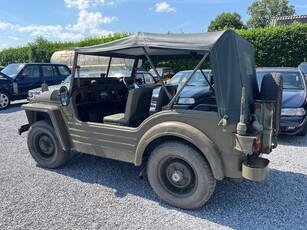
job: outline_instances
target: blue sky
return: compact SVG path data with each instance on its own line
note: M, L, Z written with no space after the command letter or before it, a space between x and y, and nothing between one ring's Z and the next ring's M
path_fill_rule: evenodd
M253 0L22 0L1 0L0 19L0 50L4 48L22 46L34 41L39 35L50 41L79 41L87 37L98 37L118 32L120 33L127 32L135 33L141 31L159 33L165 33L169 32L173 33L206 32L211 21L222 12L238 12L242 17L242 19L245 23L250 17L247 13L247 8L252 5ZM307 14L307 0L290 0L289 4L294 5L296 10L296 14Z

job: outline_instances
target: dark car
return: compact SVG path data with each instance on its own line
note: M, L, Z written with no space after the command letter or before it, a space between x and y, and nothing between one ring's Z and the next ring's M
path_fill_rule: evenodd
M3 69L0 73L0 110L6 108L10 105L11 101L23 99L26 99L28 95L28 90L39 87L45 82L49 85L55 85L61 83L66 77L70 75L70 70L67 65L62 64L40 63L17 63L13 64L10 64Z
M174 104L173 108L182 109L186 109L200 100L206 96L210 92L210 88L208 84L211 78L211 69L204 69L202 73L199 69L193 76L186 87L182 91L178 97L175 104ZM173 76L171 80L166 83L167 88L171 90L173 94L184 84L193 70L185 70L179 72ZM161 90L163 90L162 87L157 87L153 92L151 103L150 112L152 113L160 111L162 109L158 106L157 108L157 99L159 96ZM205 78L206 75L207 80ZM204 77L203 73L205 74Z
M307 81L307 62L304 62L300 63L300 65L298 67L302 72L303 73L305 78L304 77L306 83Z
M257 70L257 78L259 86L261 85L261 82L264 75L270 73L280 73L283 78L283 87L282 106L280 122L280 134L296 135L296 134L300 135L305 136L307 131L307 124L306 109L307 111L306 85L303 77L300 71L296 68L262 68Z

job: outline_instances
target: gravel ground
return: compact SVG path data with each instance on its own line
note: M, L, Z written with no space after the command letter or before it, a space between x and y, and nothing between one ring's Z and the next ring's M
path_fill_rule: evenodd
M153 193L147 180L138 179L140 168L129 164L77 153L76 152L65 166L54 170L48 170L38 167L30 155L26 143L26 132L21 137L17 133L17 128L26 122L25 112L20 110L20 102L14 104L8 109L0 112L0 131L1 135L0 150L0 229L194 229L307 229L307 167L307 137L279 137L279 147L267 157L271 160L271 169L268 178L263 182L259 183L247 181L240 183L225 181L219 181L213 195L209 201L203 208L192 211L187 211L172 207L164 203Z

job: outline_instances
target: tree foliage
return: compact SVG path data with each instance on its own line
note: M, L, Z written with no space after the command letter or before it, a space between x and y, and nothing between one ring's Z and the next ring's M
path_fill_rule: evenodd
M208 28L208 31L217 31L222 30L226 28L231 29L246 29L246 26L241 19L241 15L235 12L231 13L232 12L224 12L219 15L213 20L211 22Z
M71 49L77 47L81 47L95 45L104 43L112 41L129 36L131 33L114 33L114 36L110 35L106 37L96 38L92 38L90 37L78 42L52 42L47 40L42 37L37 37L33 43L28 43L28 45L21 47L11 48L7 48L0 51L0 65L6 66L11 63L23 62L27 63L32 62L50 62L50 59L53 53L60 50Z
M266 27L267 28L253 28L255 29L237 31L239 34L253 44L255 49L255 60L257 66L290 67L297 67L299 63L307 60L307 24L293 24L290 26Z
M248 30L236 30L236 32L253 44L255 48L255 60L257 66L298 66L299 63L303 61L307 61L307 24L295 23L289 26L270 27L262 28L256 28ZM68 49L72 49L76 47L86 46L100 44L122 38L127 36L130 34L127 33L123 34L116 34L101 38L88 38L82 41L76 43L68 42L64 43L58 42L51 42L39 37L33 43L29 43L27 46L14 48L8 48L0 51L0 65L7 65L11 63L22 62L49 62L52 54L56 51ZM195 68L195 62L190 60L165 60L161 62L155 61L156 66L168 66L173 68L176 72L181 70ZM209 64L205 62L203 68L210 68ZM151 66L145 62L145 66L148 70Z
M294 15L295 13L295 7L292 5L288 5L290 1L286 0L257 0L253 2L253 4L248 8L247 12L251 17L247 22L247 26L250 28L263 28L269 26L272 17L283 16L287 16Z

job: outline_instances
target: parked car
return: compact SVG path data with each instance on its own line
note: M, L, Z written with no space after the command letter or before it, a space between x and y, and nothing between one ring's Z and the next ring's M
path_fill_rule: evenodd
M178 96L173 106L174 109L186 109L192 105L196 105L200 101L211 93L209 85L211 78L211 69L204 69L203 71L197 70L189 82L186 86ZM166 84L167 88L171 91L173 96L178 89L182 87L182 86L186 81L192 72L194 70L186 70L176 73ZM150 112L153 113L158 112L162 110L161 105L157 105L159 94L162 94L164 90L162 87L157 87L159 88L154 89L151 101ZM204 77L203 73L206 75Z
M173 69L169 67L157 67L156 70L161 78L163 79L161 80L165 82L167 81L173 77L175 73ZM154 70L155 69L150 69L148 72L152 74L157 81L160 81L158 77L158 76Z
M158 81L154 78L152 74L146 71L137 71L134 79L136 83L140 85L151 86L157 85Z
M5 67L4 66L0 66L0 71L4 69Z
M282 107L280 121L280 134L296 135L296 134L300 135L305 136L307 131L307 107L306 86L303 75L301 73L297 68L261 68L257 70L257 79L260 87L262 79L265 74L272 73L280 73L283 78L283 88Z
M304 75L305 82L307 83L307 62L302 62L298 67L302 72Z
M272 81L281 82L281 76L263 78L269 87L260 89L270 92L270 97L263 96L263 101L258 96L259 92L256 76L253 45L232 30L193 34L166 34L138 33L116 41L88 47L82 47L75 49L70 88L62 85L58 91L44 91L22 107L25 111L27 122L19 128L19 134L28 131L27 142L30 154L39 166L47 168L59 167L69 160L70 150L131 163L137 166L145 166L139 171L142 176L147 170L147 178L154 192L164 201L179 208L195 209L204 205L214 192L216 181L225 179L261 181L268 175L269 160L260 156L271 153L277 145L277 139L273 131L278 123L272 122L271 116L280 116L279 106L281 102L282 84L275 84L276 88L271 86ZM107 67L107 74L115 63L117 67L140 67L145 59L155 68L153 60L157 59L170 60L187 60L195 63L193 74L206 62L210 64L213 73L214 87L211 95L185 109L174 109L175 101L192 79L192 73L186 80L173 96L167 86L161 82L164 91L170 98L161 112L149 114L153 87L132 88L125 80L114 77L78 78L78 74L84 64L84 55L109 58L108 66L100 64L101 69ZM91 121L91 116L96 114L99 119ZM206 105L211 103L214 109L208 110ZM113 63L115 58L121 59L121 62ZM230 191L222 194L232 195ZM272 99L276 104L266 99ZM133 71L130 76L133 80Z
M3 69L0 73L0 110L6 108L10 105L11 101L22 99L26 99L28 95L28 90L41 86L44 82L50 85L55 85L61 83L66 77L70 75L70 69L65 65L61 64L39 63L16 63L14 64L10 64Z

